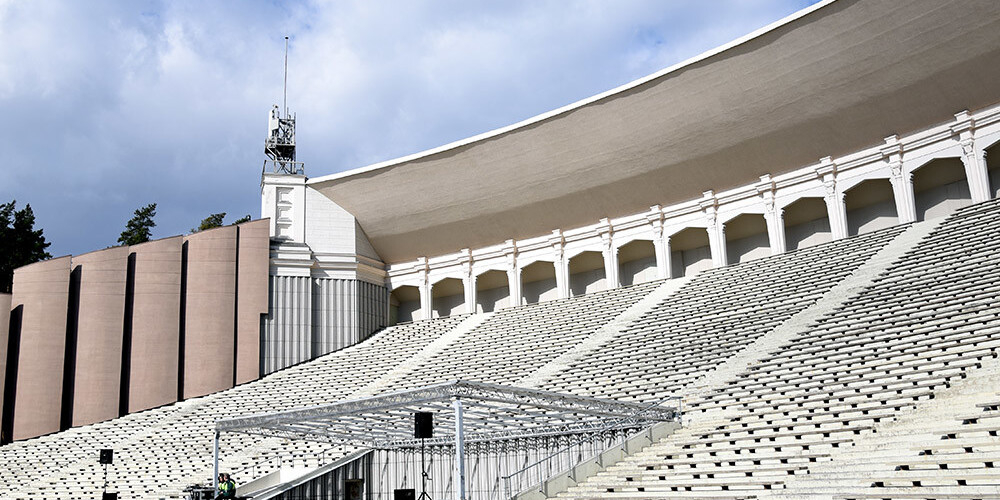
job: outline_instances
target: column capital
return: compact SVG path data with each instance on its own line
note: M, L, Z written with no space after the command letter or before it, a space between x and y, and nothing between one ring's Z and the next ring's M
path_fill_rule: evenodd
M828 200L836 198L837 192L837 183L835 178L831 178L823 181L823 185L825 192L825 198Z

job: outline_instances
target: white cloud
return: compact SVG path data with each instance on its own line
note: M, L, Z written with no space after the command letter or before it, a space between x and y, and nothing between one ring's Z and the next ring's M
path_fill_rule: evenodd
M311 175L322 175L412 153L515 122L620 85L745 34L805 6L801 0L690 2L629 1L409 2L344 1L340 2L101 2L0 0L0 148L5 152L0 174L0 199L31 203L55 253L79 253L112 244L134 208L152 201L159 202L157 237L186 231L210 212L227 211L231 217L256 213L266 111L281 98L283 35L291 35L289 105L299 116L299 154Z

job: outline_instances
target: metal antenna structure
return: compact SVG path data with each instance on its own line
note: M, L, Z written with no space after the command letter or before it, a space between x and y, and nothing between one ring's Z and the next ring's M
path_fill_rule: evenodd
M283 93L283 104L281 110L276 104L271 109L268 120L268 133L265 143L264 153L268 157L264 162L263 172L268 172L268 164L270 164L270 171L277 174L304 175L304 163L296 161L295 142L295 116L290 113L287 106L288 45L289 36L285 36L285 43Z

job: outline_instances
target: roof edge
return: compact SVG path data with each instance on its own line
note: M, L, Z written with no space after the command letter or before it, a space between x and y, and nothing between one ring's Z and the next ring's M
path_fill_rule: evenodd
M313 178L307 179L306 184L316 184L350 177L402 164L458 148L517 130L575 110L596 102L627 91L712 57L725 51L741 45L801 18L837 1L838 0L822 0L725 44L709 50L646 76L601 93L526 119L519 122L423 151L357 168Z

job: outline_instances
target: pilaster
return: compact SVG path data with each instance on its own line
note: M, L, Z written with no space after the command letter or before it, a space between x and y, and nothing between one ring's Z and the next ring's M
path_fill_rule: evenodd
M432 306L431 287L429 281L427 257L418 257L417 261L420 275L419 289L421 318L419 319L426 320L432 318Z
M890 173L890 182L892 186L898 220L901 224L917 221L916 208L912 180L912 174L904 171L902 159L903 148L896 135L885 138L885 144L882 148L882 154L889 167Z
M472 258L470 248L460 250L463 255L462 269L463 289L464 293L465 313L476 313L477 294L476 285L477 280L472 267Z
M565 241L562 234L561 230L554 230L550 239L550 243L553 250L553 260L555 268L557 294L560 299L567 298L570 296L568 259L565 258L564 245Z
M717 200L714 195L714 192L710 190L703 193L703 198L700 203L706 218L706 226L708 234L710 250L714 267L721 267L726 265L728 261L726 253L726 248L724 232L724 228L717 220Z
M785 252L786 247L785 238L785 231L782 210L776 208L775 199L775 186L769 174L760 177L760 182L757 186L757 190L761 197L763 204L765 221L767 229L770 249L773 256Z
M952 130L958 137L962 150L962 159L972 199L974 203L986 201L991 198L988 169L985 159L985 152L977 148L974 135L975 129L975 124L967 110L955 115L956 119L956 124L952 126Z
M522 305L522 288L520 270L517 265L517 248L514 240L507 240L505 253L507 262L507 267L508 287L511 306L518 306Z
M604 261L606 288L611 289L616 288L620 286L617 249L613 243L613 229L608 218L600 220L601 225L599 231L599 235L602 242L602 253Z
M817 176L821 179L825 191L824 200L826 204L832 236L834 240L842 239L848 237L848 229L846 209L843 192L841 193L837 184L836 173L836 166L831 157L826 157L821 160L821 164L816 170Z
M655 205L650 208L651 213L647 216L652 228L652 238L656 260L657 272L658 279L665 279L670 277L670 260L668 239L664 237L663 216L662 209L659 205Z

